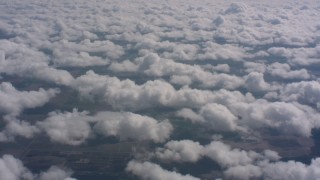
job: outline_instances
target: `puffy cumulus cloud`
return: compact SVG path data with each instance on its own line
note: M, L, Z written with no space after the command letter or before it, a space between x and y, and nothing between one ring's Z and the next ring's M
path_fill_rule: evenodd
M285 58L288 62L289 64L297 66L307 66L320 63L319 62L320 53L320 47L317 43L314 48L313 46L307 47L288 48L284 47L273 47L268 49L267 52L272 56L283 58Z
M62 47L66 49L67 48L76 51L80 52L97 53L97 54L102 53L102 55L106 56L113 59L117 59L123 55L124 53L123 47L118 45L117 45L111 41L107 40L99 40L91 41L88 39L84 39L84 40L78 43L76 43L65 41L61 41L62 45L63 43Z
M235 14L242 13L246 12L248 8L245 4L241 3L232 3L224 12L224 14Z
M319 179L320 175L319 166L320 168L320 158L317 158L312 160L310 165L307 165L300 162L291 161L285 162L279 162L271 163L264 165L262 165L263 176L267 179L282 179L287 180L292 179L313 180Z
M59 90L57 89L51 89L45 90L41 88L37 91L20 91L16 89L15 88L11 83L7 82L2 82L0 85L0 100L1 98L0 107L0 113L15 115L17 115L27 108L32 108L39 107L43 105L48 102L51 98L55 97L59 92Z
M235 130L237 125L236 124L237 117L234 116L229 110L229 109L222 105L213 103L211 103L206 105L201 108L199 114L211 125L214 130L221 131L231 131Z
M79 77L73 82L72 87L79 91L81 95L90 98L99 97L97 98L102 98L114 107L121 109L141 109L161 105L165 105L170 103L173 99L176 93L175 89L168 83L158 80L153 81L149 81L142 85L136 85L133 81L129 80L124 80L122 81L115 77L103 76L96 74L92 71L88 71L85 75Z
M63 0L57 0L44 3L39 0L26 1L12 0L8 3L2 3L1 10L3 14L0 25L0 72L3 80L18 78L29 78L68 86L78 91L81 96L104 102L115 110L142 111L154 110L156 118L164 114L158 107L168 108L171 112L179 110L177 115L190 120L208 125L218 131L247 130L251 132L263 127L271 127L285 134L309 136L312 129L319 127L318 111L312 109L318 105L317 82L297 82L317 78L316 66L311 66L319 63L319 27L318 18L319 2L263 1L257 3L253 1L237 2L204 0L200 3L193 0L172 0L164 2L153 0L139 0L128 2L123 6L120 1L96 1L92 3L80 0L75 3ZM36 125L15 119L5 122L1 137L9 140L17 136L32 137L38 128L46 132L54 131L49 135L53 141L75 145L83 143L94 134L98 133L123 139L145 140L144 133L151 141L162 142L168 139L172 131L168 122L126 113L113 114L109 112L100 113L120 117L110 119L99 114L91 115L78 112L65 113L57 112ZM264 174L262 167L250 153L225 147L216 143L199 147L190 143L180 144L173 143L167 149L177 158L194 161L199 157L194 154L191 159L185 158L192 152L186 151L194 146L193 153L213 147L210 157L221 163L227 177L255 178ZM21 103L19 95L15 95L5 102L0 101L1 113L18 115L25 108L37 107L49 100L44 100L33 106L34 100L30 103ZM93 66L103 66L95 70L107 75L98 75L91 71L75 79L71 74L80 74ZM146 77L135 81L121 79ZM257 101L257 97L271 99L272 103L262 99ZM233 157L233 162L223 156ZM199 156L204 156L204 150L200 151ZM270 158L275 154L267 153ZM144 82L145 79L155 79ZM243 171L248 168L248 173ZM39 90L34 92L43 93Z
M291 179L314 180L319 179L320 173L319 169L320 163L320 158L314 158L309 165L300 162L294 161L280 162L282 161L272 162L261 161L254 165L248 164L250 165L236 166L232 167L226 170L224 174L227 178L234 179L248 179L252 178L275 179L282 179L287 180Z
M254 62L244 62L244 65L245 71L249 73L254 72L263 73L265 72L267 68L265 64L264 63Z
M219 141L214 141L207 145L202 146L198 142L194 142L189 140L182 140L180 141L170 141L165 144L163 148L157 148L153 156L165 161L173 161L182 163L185 162L196 162L203 157L208 157L219 164L224 169L224 177L230 179L249 179L253 178L274 179L318 179L320 171L318 171L320 164L320 158L313 159L310 165L307 165L300 162L292 161L285 162L279 161L280 157L275 151L267 150L263 152L259 153L237 149L233 149L229 146Z
M103 134L107 136L115 136L120 138L120 140L134 139L135 140L150 140L154 142L163 142L168 139L173 129L173 127L170 122L166 120L159 122L152 118L147 116L143 116L136 114L128 112L118 113L120 112L99 112L95 117L98 121L94 126L94 130L99 133Z
M39 121L36 125L40 128L48 135L53 142L57 142L72 145L78 145L84 143L89 136L91 132L91 127L89 123L91 119L87 114L87 112L78 112L75 108L73 112L64 112L66 113L54 112L50 113L48 118L43 121Z
M176 116L184 118L189 120L195 123L196 122L203 122L205 121L203 117L195 112L191 109L187 108L184 108L176 112Z
M208 103L200 108L198 112L194 112L192 109L184 108L178 111L177 110L176 116L189 120L195 123L202 123L214 130L219 131L224 131L228 132L231 131L240 130L241 128L237 126L238 117L237 117L225 106L220 104L214 103Z
M79 145L85 143L87 139L94 136L94 134L98 134L108 136L113 136L117 137L121 140L126 140L131 139L141 141L146 140L156 142L162 142L168 139L173 129L173 127L169 121L165 120L160 122L150 117L128 112L117 112L101 111L94 115L88 115L88 112L78 112L75 108L72 112L54 112L50 113L48 118L43 121L39 121L36 125L38 127L48 135L53 142L55 142L72 145Z
M241 117L242 121L241 122L242 124L251 128L257 128L266 126L277 129L281 132L287 134L292 134L306 136L310 136L313 128L319 127L318 113L310 107L302 105L283 102L268 102L264 100L257 100L256 102L248 104L243 103L239 103L235 104L230 107L231 111Z
M223 167L228 167L232 166L249 164L253 162L253 161L260 155L252 151L247 152L247 151L236 149L231 149L231 147L221 142L217 141L214 141L209 144L205 146L204 153L207 156L213 160Z
M310 104L319 108L320 106L319 101L320 103L320 93L319 95L320 89L320 83L317 81L302 81L300 82L286 84L284 88L282 90L281 88L280 98L285 101L297 101L304 104Z
M71 170L67 169L62 169L56 166L52 166L45 172L41 172L39 176L39 180L76 180L76 179L69 177L71 176L73 172Z
M189 140L182 140L180 141L171 141L167 142L164 146L164 148L157 148L155 155L158 158L164 160L180 162L196 162L203 156L203 152L204 147L197 142L196 142Z
M185 64L173 61L173 60L161 58L157 54L153 53L144 52L144 56L136 59L132 62L127 60L121 63L117 63L111 64L110 69L112 70L126 72L144 72L146 75L158 77L163 77L167 76L171 77L171 82L176 84L185 85L193 84L195 83L205 87L221 87L229 89L235 89L243 84L243 78L239 77L222 73L216 74L210 72L203 69L202 66ZM216 68L224 69L226 68L221 66ZM182 81L182 78L187 79Z
M31 180L35 177L34 176L27 168L23 166L22 162L11 155L3 155L0 159L0 175L2 179L9 180L15 180L24 179Z
M46 172L42 172L39 174L32 174L30 170L24 166L22 162L18 159L12 156L13 155L6 155L8 154L4 155L0 158L0 175L1 179L6 180L18 180L22 179L29 180L74 180L76 179L69 177L73 174L71 170L65 170L55 166L50 167Z
M230 66L227 64L219 64L217 65L212 67L212 68L214 71L218 71L225 72L225 73L230 72Z
M245 96L238 91L233 91L221 90L215 92L204 90L193 89L186 87L177 90L170 84L161 80L147 81L146 83L139 85L132 81L127 79L125 80L119 80L118 78L114 77L99 75L90 70L86 74L79 77L70 85L79 92L81 96L91 99L96 99L103 100L117 109L128 109L133 110L144 109L161 106L170 107L194 107L194 108L213 102L230 103L238 101L243 102L251 101L253 97L247 94Z
M207 157L218 163L221 167L226 168L238 166L243 165L249 165L259 160L275 161L280 158L275 151L267 150L261 153L257 153L253 151L248 151L237 149L233 149L229 146L219 141L213 141L209 144L205 145L201 145L197 142L189 140L185 140L175 141L173 140L168 142L161 148L157 148L153 155L153 156L157 158L165 161L186 162L196 162L202 158Z
M307 70L306 69L292 70L289 64L282 64L277 62L272 64L267 67L267 72L273 76L279 77L285 79L308 79L311 77Z
M250 91L257 92L266 91L270 90L271 86L271 85L264 80L264 75L265 74L256 72L252 72L247 76L246 76L245 80L245 84L246 88Z
M173 171L169 171L164 169L158 165L153 163L147 162L140 162L136 161L132 160L134 161L130 161L127 166L126 171L130 172L135 175L143 179L163 180L169 179L178 180L201 180L198 178L194 177L190 175L182 175L178 173Z
M67 50L54 50L53 53L56 59L54 60L54 64L58 66L67 67L77 67L96 66L106 65L109 63L108 60L105 60L100 57L94 56L90 56L89 53L81 51L82 52L78 52L72 53Z
M174 42L165 40L166 41L162 41L162 38L167 38L167 36L171 36L168 33L158 32L152 36L146 36L140 37L140 42L139 40L133 48L138 50L142 49L146 50L147 49L153 52L156 51L161 52L162 50L161 56L164 58L168 59L172 59L176 61L182 61L180 62L191 61L192 63L197 56L199 49L199 45L197 44L182 43L178 41ZM172 38L176 38L180 35L175 36L177 37L169 37ZM156 36L158 33L160 37Z
M2 141L4 142L9 141L13 141L16 136L21 136L27 138L31 138L37 133L41 131L36 127L37 126L32 125L28 122L21 120L15 118L11 116L5 116L4 119L6 123L6 125L2 131L0 133L0 142Z
M248 179L252 179L257 178L262 176L262 172L260 167L254 165L248 164L246 165L240 166L236 166L228 168L225 172L224 170L224 176L229 179L244 179L242 180Z
M219 44L211 41L207 41L206 43L205 41L203 46L206 48L200 49L204 52L200 54L198 54L197 58L200 60L227 60L240 61L249 56L248 55L246 52L246 50L236 45L232 44Z
M72 75L67 71L54 68L48 65L49 61L47 57L42 53L31 48L23 44L19 44L6 40L0 40L0 49L3 53L5 58L2 57L0 60L0 73L4 73L10 75L16 75L22 77L26 77L35 78L59 84L66 85L70 83L73 79Z
M117 59L124 54L124 50L121 46L117 45L110 41L103 41L95 40L91 42L89 39L85 39L78 43L72 42L64 39L57 42L51 44L47 43L44 47L52 51L53 59L52 61L55 65L64 67L67 66L77 67L96 66L103 66L109 64L109 60L106 58Z
M320 123L317 117L319 113L311 107L294 102L290 102L290 99L287 97L287 102L270 102L266 100L250 98L250 96L233 96L237 93L228 91L221 91L215 93L213 98L215 103L207 102L207 104L203 105L196 111L192 109L186 108L177 111L176 116L192 121L194 123L201 123L217 131L234 131L245 132L249 130L256 130L263 127L273 128L284 134L305 136L310 137L312 129L319 127ZM282 95L285 100L286 96ZM291 99L291 101L295 101L295 99Z

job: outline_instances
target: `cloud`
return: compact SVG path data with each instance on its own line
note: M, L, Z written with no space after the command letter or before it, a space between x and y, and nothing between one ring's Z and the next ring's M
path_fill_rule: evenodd
M247 165L239 166L232 167L228 169L224 172L225 177L231 179L244 179L242 180L248 179L252 179L263 176L262 175L262 172L260 168L260 167L254 165L248 164Z
M266 65L264 63L254 62L244 62L244 65L245 71L249 73L253 72L264 73L266 70Z
M72 112L54 112L50 113L48 118L43 121L38 122L36 125L46 133L54 143L55 142L72 145L79 145L84 143L96 134L107 136L113 136L117 137L121 140L131 140L144 141L146 140L156 142L156 143L163 142L168 139L174 128L168 120L158 122L158 121L150 117L127 112L117 112L101 111L94 115L88 115L88 112L78 112L75 108Z
M167 107L198 107L214 101L227 101L233 99L241 98L238 100L247 99L238 91L231 92L224 90L216 92L188 88L188 87L177 90L170 84L162 80L148 81L140 85L129 79L121 80L116 77L112 77L105 75L99 75L89 70L86 74L79 77L70 85L79 92L82 97L94 100L103 100L114 108L117 109L136 110L162 106ZM230 96L228 97L221 97L223 96Z
M291 161L283 162L279 161L277 162L273 162L261 161L254 165L249 164L249 165L238 166L232 167L226 170L224 174L227 178L234 179L234 178L239 179L261 178L264 179L280 179L287 180L291 179L314 180L318 179L320 174L319 168L320 164L320 159L316 158L311 161L310 165L304 164L300 162L289 160Z
M72 145L81 145L98 136L114 136L121 141L146 141L154 143L157 155L168 162L172 159L181 163L195 162L204 157L211 159L220 165L223 178L262 179L270 179L294 174L298 177L312 180L316 175L308 167L314 168L317 160L309 165L285 162L279 165L277 154L271 151L253 153L239 149L234 149L221 142L215 141L205 145L189 140L177 141L183 127L180 123L181 118L189 120L204 131L205 135L204 141L213 134L220 133L223 139L231 133L244 139L255 134L270 136L269 131L260 133L260 129L269 129L286 137L312 138L312 131L319 128L319 90L318 65L320 61L319 31L320 27L318 22L319 2L266 1L257 3L252 1L233 2L204 0L200 3L192 0L179 1L175 0L166 1L140 0L129 2L124 6L115 1L98 1L94 3L78 0L76 4L61 0L57 0L47 4L36 4L29 1L10 0L11 3L4 3L0 9L3 14L0 25L0 79L5 82L0 85L0 111L2 118L0 137L1 141L12 141L18 137L32 138L41 132L47 135L53 143L60 143ZM63 109L49 114L47 118L34 122L32 111L23 113L25 109L42 106L58 94L59 90L53 89L29 90L40 86L44 87L48 85L60 87L61 92L51 108ZM91 112L66 111L60 103L70 101L81 109L90 101ZM167 171L156 165L150 165L160 173L165 172L176 177L184 176ZM80 105L70 96L75 90L79 93ZM193 130L193 124L187 125L191 133L200 133ZM28 81L16 89L11 85ZM53 168L53 174L65 174ZM187 173L190 163L183 172ZM142 114L152 114L150 118ZM284 151L286 147L282 147L279 152ZM30 122L23 120L32 118ZM163 148L159 147L167 141ZM135 164L143 165L135 160ZM150 175L146 178L158 177Z
M232 3L224 12L224 14L235 14L245 12L247 8L245 4L239 3Z
M72 175L72 171L68 169L62 169L56 166L52 166L45 172L41 172L39 176L39 180L76 180L76 179L69 177Z
M182 180L198 180L200 179L189 175L182 175L176 172L174 172L163 169L158 165L153 163L147 162L138 162L133 160L128 163L126 170L127 171L132 173L143 179L165 180L167 179Z
M211 125L214 130L221 131L231 131L235 130L237 125L236 124L237 117L234 116L229 110L229 109L224 106L219 104L212 103L204 106L200 109L200 115Z
M177 141L171 140L165 144L163 148L157 148L153 155L157 158L166 161L173 161L182 163L185 162L192 162L194 163L198 161L203 157L207 157L218 163L221 167L226 168L238 166L243 165L248 165L258 160L267 160L274 161L280 159L277 153L271 150L267 150L261 153L257 153L253 151L248 151L237 149L233 149L229 146L219 141L213 141L206 145L201 145L197 142L189 140L183 140Z
M203 117L195 112L191 109L187 108L184 108L176 112L176 116L181 117L185 119L191 120L193 122L203 122L205 121Z
M317 158L312 160L310 165L307 165L300 162L291 161L285 162L277 162L269 164L266 164L263 168L263 173L265 178L268 179L281 179L285 180L294 179L299 179L308 180L306 179L314 180L319 178L320 174L319 168L320 166L320 159L318 158Z
M160 122L150 117L146 116L142 116L137 114L126 112L121 113L117 112L100 112L94 117L98 119L98 121L93 127L95 131L104 135L109 136L116 136L120 138L120 140L125 140L130 139L142 141L145 140L150 140L154 142L163 142L168 139L173 129L173 127L169 121L165 120Z
M171 82L180 85L199 84L204 87L222 87L228 89L235 89L242 85L243 81L241 77L239 77L222 73L214 74L208 71L205 71L201 66L195 65L189 65L173 61L175 60L161 58L155 53L144 52L144 56L136 59L132 62L127 60L121 63L115 63L110 66L110 69L119 72L119 71L126 72L126 71L139 73L142 72L148 76L157 77L162 77L171 76ZM187 79L186 81L181 81L182 78ZM220 66L218 69L222 67Z
M11 75L16 75L22 77L37 78L37 79L55 83L65 85L69 84L73 79L72 75L67 71L54 68L48 65L49 61L47 57L43 53L34 50L27 46L23 44L19 44L6 40L0 40L0 51L4 52L5 58L2 57L0 60L0 73Z
M1 98L0 107L0 113L15 115L17 115L21 113L24 109L31 108L39 107L43 105L48 102L51 98L55 97L60 91L57 89L51 89L45 90L41 88L37 91L20 91L16 89L15 88L11 83L7 82L2 82L0 85L0 100Z
M34 177L32 173L25 167L23 166L22 162L18 159L15 158L11 155L3 155L0 159L0 175L3 179L8 180L14 180L23 179L32 180Z
M201 49L205 52L201 54L198 54L197 58L198 58L201 60L227 60L240 61L247 57L248 56L245 50L245 49L233 44L220 44L210 41L208 41L204 43L205 48Z
M6 123L6 125L2 131L0 133L0 142L13 141L16 136L21 136L26 138L30 138L34 137L35 134L40 132L40 131L36 126L32 125L28 122L21 120L15 118L11 116L5 116L4 119Z
M283 102L268 102L264 100L257 100L256 102L248 104L246 103L236 103L230 106L231 111L242 119L241 123L244 125L253 129L266 126L277 129L282 133L287 134L292 134L304 136L309 137L313 128L320 127L316 117L317 113L312 108L302 105Z
M266 91L270 90L271 86L269 83L265 82L264 78L264 74L262 73L255 72L251 72L246 78L245 83L246 88L250 91L257 92Z
M280 97L281 99L288 102L293 101L297 101L303 104L309 104L317 107L318 109L320 106L320 93L319 95L320 87L320 83L316 81L300 81L302 82L297 82L284 85L286 86L281 90Z
M52 166L46 171L39 174L33 174L29 169L25 167L21 161L13 156L5 154L0 159L0 177L4 180L18 180L22 179L29 180L74 180L76 179L69 177L72 175L72 171L67 169L65 170L60 168L56 166Z
M307 70L306 69L292 70L291 69L290 65L286 64L282 64L277 62L272 64L267 67L267 72L271 74L273 76L279 77L285 79L300 79L305 80L303 79L308 79L311 77Z
M167 142L164 146L164 148L157 148L155 155L158 158L163 160L181 162L197 162L203 155L202 151L204 147L202 146L197 142L196 142L189 140L183 140L179 141L171 141Z
M76 109L72 112L67 112L63 113L55 112L50 113L48 118L43 121L39 121L36 125L40 128L48 135L53 142L57 142L65 144L74 145L79 145L85 142L89 137L91 133L91 127L89 123L91 118L87 116L87 112L78 112Z

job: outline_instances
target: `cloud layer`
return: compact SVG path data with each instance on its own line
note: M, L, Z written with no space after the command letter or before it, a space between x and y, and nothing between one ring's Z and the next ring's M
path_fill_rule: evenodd
M122 178L132 174L142 179L197 179L204 178L248 179L252 178L273 179L319 179L317 154L311 153L315 134L320 128L320 80L319 75L320 43L319 2L313 1L255 1L215 1L173 0L163 1L149 0L123 1L109 0L104 1L66 0L45 1L39 0L0 2L0 143L7 144L27 140L51 139L48 143L90 148L91 142L101 138L112 139L121 145L126 142L143 144L122 160L128 166L120 172ZM36 175L23 166L23 162L10 155L1 154L0 165L0 175L9 179L68 179L71 174L69 170L64 170L54 166ZM192 171L194 166L200 166L203 159L217 163L221 169L211 169L201 174ZM298 144L290 149L291 139L312 142L307 145ZM297 155L306 157L310 164L283 159L295 159ZM233 148L234 143L245 148ZM284 153L289 150L296 153ZM280 160L279 154L285 157Z

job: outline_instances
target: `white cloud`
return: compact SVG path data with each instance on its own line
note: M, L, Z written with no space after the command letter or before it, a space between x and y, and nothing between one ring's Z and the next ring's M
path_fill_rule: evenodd
M126 112L121 113L117 112L100 112L94 116L98 121L93 127L95 131L104 135L109 136L116 136L120 138L120 140L126 140L130 139L137 140L150 140L154 142L163 142L168 139L173 129L171 123L167 120L159 122L151 117L146 116L142 116L137 114Z
M201 108L199 113L214 130L219 131L232 131L236 129L237 123L236 124L237 117L234 116L229 110L229 109L224 106L219 104L212 103L206 105Z
M224 172L224 175L229 179L244 179L242 180L248 179L252 179L256 178L261 177L262 173L260 167L254 165L248 164L247 165L239 166L235 166L228 169Z
M49 114L49 117L44 120L37 123L37 127L43 130L50 138L54 142L72 145L79 145L84 143L95 134L118 137L121 140L133 140L142 141L147 140L155 142L162 142L169 138L170 135L174 128L168 120L158 122L158 121L150 117L128 112L117 112L101 111L94 115L88 115L88 112L78 112L75 108L72 112L53 112Z
M264 63L252 62L244 62L244 67L246 72L250 73L253 72L264 73L266 70L266 65Z
M21 136L27 138L32 138L35 134L40 132L40 131L36 126L32 125L28 122L21 120L19 120L13 117L9 116L5 116L4 119L6 121L6 125L2 131L0 133L0 142L13 141L16 136Z
M185 119L191 120L193 122L203 122L205 121L203 117L200 115L196 113L191 109L187 108L184 108L176 112L176 116L181 117Z
M320 103L320 93L319 95L320 89L320 83L316 81L303 81L299 82L287 84L286 84L284 88L282 89L280 94L280 98L285 101L297 101L304 104L309 104L314 105L319 108L320 106L319 101Z
M39 121L37 124L43 131L47 133L50 138L53 142L57 142L72 145L78 145L84 143L90 135L91 131L91 127L89 123L91 119L88 115L87 117L87 112L79 112L76 110L72 111L74 112L67 112L63 113L55 112L50 113L48 118L47 118L43 121Z
M306 106L302 106L302 105L283 102L268 102L264 100L257 100L256 102L248 104L246 103L236 103L230 106L229 107L233 113L241 117L241 121L242 125L255 129L256 128L263 127L265 126L277 129L282 133L299 135L307 137L311 135L311 129L319 127L319 123L317 119L317 115L318 113L311 108Z
M208 41L204 43L205 48L201 49L205 52L203 54L199 54L198 57L201 60L208 60L206 59L213 60L227 60L240 61L247 57L246 50L242 48L232 44L226 44L222 45L211 41Z
M157 148L153 155L157 158L165 161L186 162L195 162L199 161L202 157L207 157L218 163L221 167L226 168L238 166L243 165L248 165L259 160L275 161L279 159L278 155L275 151L267 150L262 153L257 153L252 151L248 151L237 149L232 149L230 146L219 141L213 141L209 144L205 145L201 145L197 142L189 140L174 141L172 140L165 144L163 148Z
M133 160L129 162L126 169L127 171L132 173L143 179L162 180L172 179L173 180L198 180L200 179L189 175L182 175L178 173L173 171L169 171L162 168L158 165L153 163L147 162L138 162Z
M319 82L310 80L319 79L317 70L320 54L319 37L320 27L318 21L319 1L299 2L271 0L257 3L253 1L219 1L203 0L199 2L192 0L179 1L175 0L166 1L140 0L129 2L123 5L117 1L98 1L91 3L80 0L75 5L66 0L56 0L46 4L15 0L0 7L2 13L0 27L0 79L4 81L30 81L30 88L49 82L58 85L66 85L60 90L71 92L70 87L79 92L81 98L85 97L93 101L103 102L99 108L101 112L91 115L80 112L53 112L43 121L33 124L18 119L18 115L24 118L23 109L42 106L57 94L57 90L17 90L8 83L0 84L0 113L5 114L3 128L0 134L0 139L7 141L19 136L30 138L41 130L56 142L74 145L80 145L95 135L115 136L121 140L129 139L158 142L169 140L173 131L172 127L181 128L176 121L159 121L153 118L136 114L128 111L142 112L157 117L170 118L175 115L210 128L203 128L214 133L234 131L241 137L245 134L249 136L262 128L272 128L287 136L305 136L310 138L312 129L319 128ZM233 149L218 143L202 146L194 142L182 143L170 142L162 152L167 152L166 156L181 161L195 161L204 156L209 156L221 165L226 178L263 178L270 179L279 177L294 170L298 178L312 179L315 171L307 170L316 167L316 161L310 165L302 165L296 162L282 165L267 162L278 158L276 153L270 152L258 153L261 160L249 152ZM152 165L159 173L174 174ZM114 110L124 110L129 112L105 112L106 108ZM162 112L162 108L168 109L169 113ZM59 106L60 101L55 101L55 107ZM269 168L269 164L279 169ZM63 91L60 98L66 97ZM176 173L174 177L182 177ZM81 74L90 69L94 70Z
M68 71L62 70L57 69L49 66L48 58L44 54L29 47L23 44L19 44L6 40L0 40L0 51L4 51L5 57L0 59L0 73L4 73L10 75L16 75L22 77L36 78L38 79L56 83L59 84L66 85L70 83L73 79L72 75Z
M8 114L17 115L27 108L32 108L39 107L43 105L48 102L51 98L55 97L60 91L57 89L51 89L45 90L41 88L37 91L20 91L16 89L15 88L11 83L7 82L4 82L0 84L0 113Z
M277 62L272 64L267 67L267 72L271 74L273 76L279 77L285 79L302 79L302 80L306 79L310 79L311 76L310 75L306 69L292 70L289 64L282 64Z
M210 102L223 101L246 101L251 98L250 95L246 96L237 91L232 92L224 90L215 92L188 88L188 87L177 90L170 84L162 80L147 81L146 83L139 85L132 81L127 79L125 80L119 80L118 78L114 77L99 75L89 70L86 74L79 77L72 83L72 87L77 90L78 90L81 96L91 99L96 99L103 100L116 109L127 109L134 110L143 109L161 106L170 107L198 107L206 104Z
M202 150L203 152L204 147L202 146L197 142L196 142L189 140L183 140L179 141L170 141L165 144L164 148L157 148L155 155L158 158L163 160L181 162L197 162L203 155Z
M319 172L320 164L320 159L318 158L317 158L312 160L310 165L307 165L300 162L291 161L285 162L277 162L264 165L262 165L263 169L264 178L269 179L281 179L286 180L293 179L310 180L314 180L319 179L320 175L320 170Z
M135 72L139 73L142 72L149 76L156 77L160 77L171 76L171 82L182 85L187 85L197 83L201 86L208 87L222 87L228 89L235 89L243 84L243 78L239 77L222 73L216 74L204 70L201 66L195 65L189 65L173 61L175 60L161 58L155 53L144 52L145 55L134 60L134 62L126 61L119 63L115 63L110 66L110 69L118 72L120 71L127 72ZM215 68L221 69L221 67L224 69L226 68L221 66ZM182 80L182 78L185 79L187 80ZM182 83L185 82L185 84Z
M74 180L76 179L69 177L72 175L72 171L67 169L65 170L60 168L56 166L52 166L46 171L39 174L34 174L27 168L26 168L20 160L11 155L3 155L0 159L0 175L1 179L6 180L22 180L20 179L27 180Z
M255 72L251 72L246 78L245 83L246 88L250 91L257 92L262 91L266 91L270 90L271 86L271 85L266 82L265 83L264 76L262 73Z
M52 166L45 172L41 172L39 176L39 180L76 180L76 179L69 177L72 175L72 171L68 169L62 169L56 166Z
M18 159L17 159L10 155L3 155L0 159L0 177L5 180L17 180L21 179L32 180L34 177L32 173L25 167L23 166L22 162Z

